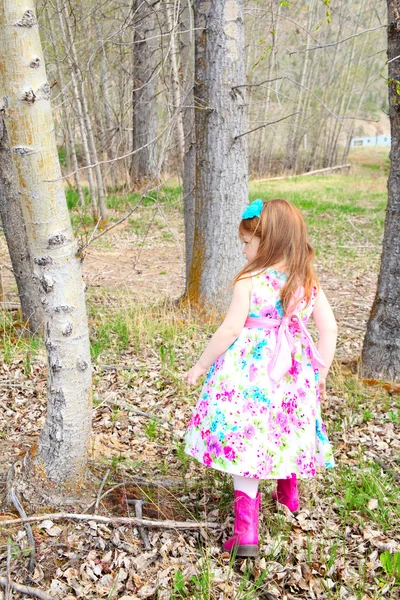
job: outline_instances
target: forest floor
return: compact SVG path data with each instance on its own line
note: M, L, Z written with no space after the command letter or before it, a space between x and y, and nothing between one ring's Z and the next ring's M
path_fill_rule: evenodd
M92 515L81 521L43 517L32 525L36 549L36 566L30 584L57 599L197 599L290 600L301 598L365 600L400 597L400 507L399 503L400 427L400 389L358 379L355 369L376 287L386 202L386 158L357 152L352 158L355 167L349 176L338 175L271 182L252 182L249 198L287 197L304 211L317 257L317 273L337 316L340 332L337 358L330 377L328 398L323 409L337 464L335 470L320 471L314 481L300 483L301 509L296 517L274 507L269 495L274 483L263 482L260 553L258 559L234 560L220 550L232 527L232 487L230 479L198 465L183 453L183 436L200 388L189 389L181 379L218 323L204 321L194 312L173 302L183 293L185 277L183 217L179 187L169 184L124 222L88 247L83 265L88 294L94 376L94 421L88 486L80 502L67 507L68 512ZM17 312L1 311L2 363L0 370L0 442L2 482L10 465L31 446L44 422L46 403L46 356L40 339L26 337ZM0 527L0 576L5 576L8 551L11 578L22 583L26 581L29 546L22 524ZM210 528L146 527L97 522L93 505L99 497L97 514L112 517L135 517L139 499L144 519L193 522L208 521ZM89 216L80 214L73 195L68 196L76 235L83 244L94 228ZM4 240L0 239L0 255L5 302L17 300ZM109 197L110 222L116 221L132 207L133 198ZM1 520L17 516L12 511L3 513Z

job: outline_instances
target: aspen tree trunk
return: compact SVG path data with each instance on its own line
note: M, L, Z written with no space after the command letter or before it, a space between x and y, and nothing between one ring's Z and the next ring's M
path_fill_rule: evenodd
M192 257L195 223L195 196L196 174L196 149L194 103L194 30L192 1L188 0L182 13L181 20L182 29L186 32L181 34L182 85L184 93L183 125L184 135L183 187L184 206L185 244L186 270L186 287L188 286Z
M247 136L236 137L246 131L246 106L245 87L232 89L245 84L243 0L222 0L218 2L196 0L194 4L196 37L195 64L196 186L195 230L192 261L188 289L188 298L193 302L206 305L227 306L231 294L227 289L233 278L244 262L238 237L237 228L248 197Z
M153 38L155 34L155 15L151 2L144 2L140 0L133 0L132 7L135 17L133 48L133 91L132 95L133 117L133 151L140 150L132 155L131 172L132 181L143 182L152 181L157 175L157 149L155 140L157 133L156 88L156 42Z
M24 459L24 479L18 482L18 488L32 503L47 497L52 502L61 501L57 494L60 490L78 488L85 473L91 421L91 367L88 330L81 266L68 212L55 141L50 101L50 90L46 75L33 0L0 0L0 74L2 90L1 95L5 97L5 116L13 159L17 175L17 184L35 268L35 274L42 287L42 302L45 314L45 343L48 355L48 401L46 422L37 444Z
M3 118L0 112L0 215L7 243L15 279L17 284L23 319L33 334L44 334L44 314L40 299L39 283L33 278L33 263L29 252L27 236L15 179L10 148Z
M388 0L388 49L389 113L391 129L390 173L388 183L388 202L386 213L382 255L377 291L368 323L363 345L361 370L364 378L382 379L396 382L400 381L400 271L399 267L400 261L400 98L398 91L398 83L400 79L400 61L395 59L400 55L400 17L397 0Z

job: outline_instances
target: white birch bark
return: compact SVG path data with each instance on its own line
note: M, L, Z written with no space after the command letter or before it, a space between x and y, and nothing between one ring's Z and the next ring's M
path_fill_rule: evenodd
M248 200L247 136L237 137L246 131L246 87L234 88L245 84L243 0L226 0L219 2L210 2L206 0L196 0L194 4L196 37L195 76L196 162L196 192L195 229L192 262L187 293L190 300L200 304L225 307L228 303L231 295L229 286L234 276L244 263L237 232L240 216Z
M5 119L14 163L17 175L17 184L36 273L42 289L42 302L45 313L45 341L49 363L48 400L46 422L37 445L25 459L25 477L34 476L35 488L31 496L32 501L52 494L51 490L79 487L86 468L91 418L91 367L88 330L81 266L68 212L55 141L53 120L50 103L50 90L46 75L33 0L0 0L0 74L1 96L5 97Z

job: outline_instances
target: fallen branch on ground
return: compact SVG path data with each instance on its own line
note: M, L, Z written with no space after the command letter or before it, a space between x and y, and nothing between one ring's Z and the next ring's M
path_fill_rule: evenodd
M125 409L130 412L139 416L142 416L155 421L163 425L167 425L170 430L174 429L172 425L166 421L150 413L141 410L127 402L118 399L113 397L114 398L105 399L105 402L118 406Z
M219 527L219 523L199 522L173 521L169 520L159 521L153 520L141 519L134 517L109 517L91 514L69 513L60 512L62 513L51 513L31 516L24 519L19 518L15 519L0 520L0 526L17 524L23 522L37 522L47 520L57 520L66 519L82 521L92 521L114 525L130 525L143 526L149 528L174 529L190 529L213 528Z
M283 180L300 177L316 175L342 169L348 169L352 166L349 164L345 164L343 165L339 165L311 171L303 173L292 175L283 176L265 179L260 179L254 181L258 182L263 182Z
M17 583L9 580L9 587L17 592L25 595L32 596L38 598L42 600L54 600L54 597L49 595L42 591L38 589L23 585ZM0 577L0 583L5 589L7 585L7 577Z

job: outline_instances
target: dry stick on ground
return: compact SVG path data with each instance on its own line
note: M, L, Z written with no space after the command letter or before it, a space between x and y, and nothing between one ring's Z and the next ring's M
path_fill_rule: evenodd
M15 474L15 465L12 465L9 470L7 474L7 485L8 497L10 501L15 507L22 519L17 520L23 522L27 538L31 551L30 550L28 569L28 574L32 575L35 569L35 551L36 553L35 541L33 535L32 530L29 524L29 519L26 514L17 496L13 486L13 481Z
M54 600L54 597L49 595L42 591L32 587L23 585L10 581L9 584L10 588L22 594L38 598L42 600ZM0 583L3 587L7 587L7 577L0 577Z
M209 522L194 522L165 520L161 521L141 519L134 517L109 517L91 514L71 513L61 512L59 513L49 513L41 515L36 515L25 518L0 520L0 526L12 525L24 522L36 522L43 521L48 519L53 521L62 519L84 521L93 521L113 525L129 525L144 526L148 528L173 529L185 529L218 528L220 524Z
M259 179L254 181L259 182L264 182L291 179L299 177L311 176L317 174L321 174L321 173L344 169L348 169L352 166L349 164L345 164L343 165L338 165L321 169L314 170L298 174L277 177L265 179Z
M128 412L132 412L134 414L148 418L148 419L156 421L164 425L167 425L172 431L173 426L166 421L154 415L145 412L139 409L127 402L120 400L116 398L112 398L106 400L106 403L109 402L122 408L125 408Z
M138 528L144 547L145 550L149 550L152 548L151 547L147 533L144 527L139 526ZM135 513L137 518L142 519L142 511L143 501L139 500L134 500L135 509Z
M108 478L110 473L110 469L107 469L107 470L104 476L98 492L95 504L94 510L94 514L96 514L98 509L102 492L104 488L106 482Z

